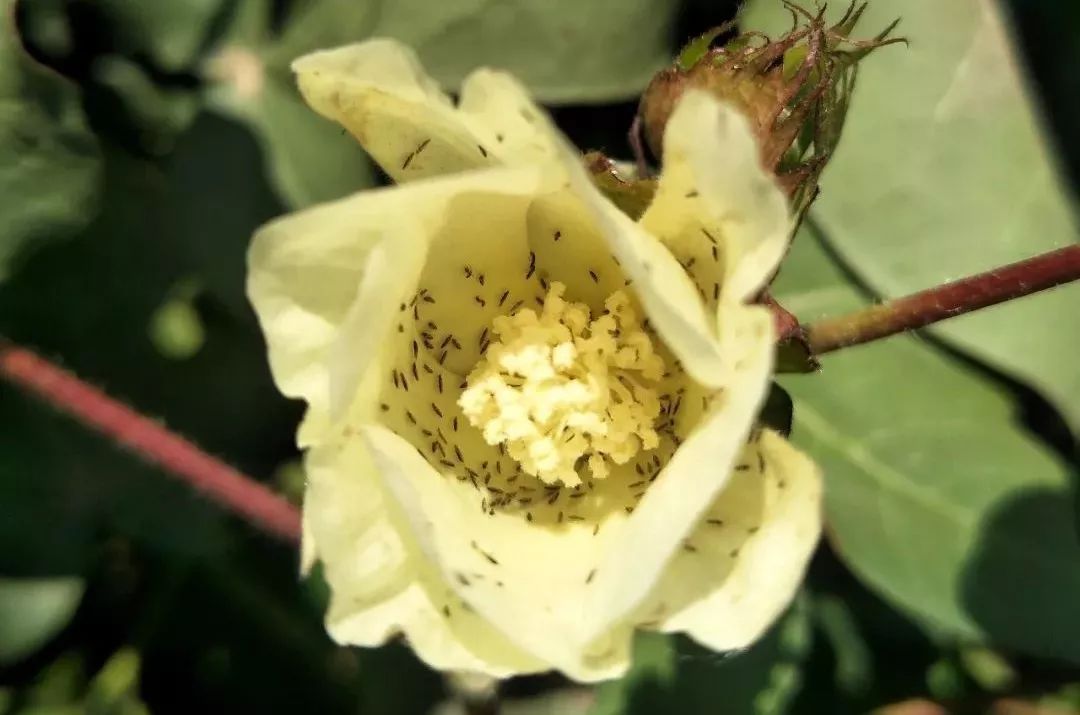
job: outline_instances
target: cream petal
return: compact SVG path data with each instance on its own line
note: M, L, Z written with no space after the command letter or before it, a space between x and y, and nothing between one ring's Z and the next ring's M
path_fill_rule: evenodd
M464 609L451 590L438 580L396 520L393 505L386 500L362 441L353 434L331 444L310 449L307 459L309 482L305 514L324 567L324 575L331 589L331 602L326 618L328 631L335 640L348 645L379 646L398 633L404 633L417 654L434 668L485 673L497 677L546 669L543 663L516 648L485 621Z
M467 646L469 635L447 624L447 619L432 603L427 591L416 582L410 582L401 592L362 610L347 606L347 595L334 590L327 616L327 630L334 640L344 645L381 646L399 632L404 635L413 651L431 668L442 671L459 671L483 674L497 679L546 670L544 663L529 658L509 644L503 643L508 657L490 659L479 656Z
M501 199L515 203L523 225L528 203L553 180L538 167L495 169L382 190L364 192L277 219L258 230L249 251L248 294L267 339L272 374L284 395L306 399L310 407L297 437L302 446L314 443L342 413L356 394L358 382L376 354L369 346L381 344L391 332L400 303L409 300L419 281L430 242L441 235L455 201L467 203L480 196L493 204Z
M718 243L720 258L715 275L699 275L701 286L707 293L718 284L727 300L740 302L753 298L776 269L786 249L793 222L784 195L761 166L757 144L748 122L738 111L701 91L691 90L682 97L669 121L664 134L664 166L653 202L641 219L642 227L661 239L682 260L700 256L699 270L712 265L712 242Z
M765 309L746 307L732 315L742 322L740 342L730 347L737 351L732 381L718 394L696 428L681 445L650 487L633 513L620 537L619 547L608 554L598 570L588 606L592 619L586 624L587 634L592 635L633 611L645 599L671 559L713 499L725 487L762 402L771 376L773 345L772 318Z
M463 601L500 631L515 645L579 681L594 681L618 676L628 667L630 655L630 631L624 627L615 635L585 636L586 623L595 616L586 605L586 596L600 552L616 547L622 519L615 517L596 534L592 523L569 523L543 526L526 521L522 515L500 511L489 514L480 510L475 489L435 470L411 445L387 429L369 424L361 428L386 489L404 513L420 550Z
M464 81L460 108L455 108L450 100L425 73L412 49L390 39L376 39L330 50L319 51L297 59L293 64L301 94L316 111L346 127L390 177L399 182L502 164L526 164L552 155L554 129L516 81L506 74L490 70L479 70Z
M690 376L707 387L720 388L730 381L733 369L731 344L738 342L741 322L726 315L755 294L775 268L786 248L791 222L785 198L759 165L755 140L743 116L703 92L688 92L673 115L665 138L670 138L674 159L667 158L656 197L639 223L632 221L597 189L582 165L579 153L559 136L554 147L567 175L567 191L535 202L530 217L535 251L549 261L550 279L565 281L574 299L587 301L594 308L602 302L603 292L620 286L612 280L621 275L629 279L651 322ZM555 232L568 225L581 243L571 260L552 252ZM685 266L693 256L682 249L688 241L702 253L701 267L719 255L712 275L697 276Z
M359 608L382 601L402 589L412 576L407 549L387 511L377 483L371 476L370 459L359 440L339 440L309 449L305 461L308 486L305 503L305 517L324 568L324 575L338 596L348 595L349 602Z
M552 160L558 156L562 135L545 112L533 102L527 89L510 74L482 67L469 75L462 85L459 111L472 131L502 162L513 165Z
M254 237L248 253L247 292L267 340L271 372L279 388L287 396L305 399L310 407L297 436L301 445L308 444L329 425L329 395L327 356L337 337L365 273L365 265L376 247L388 234L388 221L364 221L378 215L380 203L387 193L379 191L288 215L261 228Z
M775 432L763 429L752 457L748 453L741 485L733 484L716 498L706 517L688 540L694 551L684 551L674 558L649 600L655 605L666 604L668 610L657 627L667 632L684 632L711 649L721 651L743 648L755 642L789 605L798 588L822 529L822 488L820 471L815 464Z
M707 386L717 388L729 383L732 372L730 353L726 355L716 336L715 325L716 319L708 314L696 287L671 251L654 236L620 210L595 187L577 158L567 154L564 160L564 168L568 174L571 190L591 217L594 225L624 274L631 280L634 293L640 301L656 331L694 379Z
M457 172L494 164L494 157L489 156L457 115L451 102L425 73L412 50L392 40L374 40L306 55L292 63L300 91L310 106L318 112L348 129L383 170L397 182Z

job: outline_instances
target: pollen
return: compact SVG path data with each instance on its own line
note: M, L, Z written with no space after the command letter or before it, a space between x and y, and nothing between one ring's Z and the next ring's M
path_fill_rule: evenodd
M666 369L625 293L617 291L607 297L602 314L594 318L586 305L565 300L565 285L551 282L539 313L527 308L494 318L488 349L467 378L467 386L457 401L466 417L489 445L500 446L528 473L551 485L580 486L583 474L596 480L607 477L611 466L626 464L640 452L657 448L659 440L654 424L662 409L656 386Z

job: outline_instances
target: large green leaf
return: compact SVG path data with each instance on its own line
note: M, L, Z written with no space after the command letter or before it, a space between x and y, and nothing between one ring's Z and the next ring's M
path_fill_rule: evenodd
M77 88L59 76L35 63L26 53L17 34L15 24L16 0L0 0L0 197L0 282L9 274L11 261L24 248L76 230L91 218L96 196L95 182L99 172L99 159L96 141L86 125Z
M377 36L395 37L416 48L428 71L450 89L456 89L465 75L478 66L489 65L509 70L522 79L541 101L557 103L592 103L631 98L646 85L656 71L670 61L674 35L673 23L680 4L672 0L516 0L444 0L436 4L427 0L366 0L315 0L304 4L276 56L281 62L307 51Z
M1080 598L1080 547L1068 469L1018 424L1014 401L1003 385L966 367L918 338L903 336L827 356L821 374L789 377L781 381L795 400L794 439L824 466L830 537L845 560L864 581L930 626L952 636L983 638L1031 653L1080 661L1080 621L1075 614ZM856 308L864 301L826 254L815 236L805 229L799 236L781 274L776 293L785 306L807 319Z
M828 240L873 289L885 297L898 296L1066 245L1079 239L1073 202L1056 174L1054 153L1044 140L998 8L993 0L897 0L871 2L861 26L869 35L901 16L900 32L912 41L910 47L896 46L875 53L864 62L843 142L822 181L822 193L812 213ZM939 324L933 334L1035 387L1050 398L1080 432L1080 322L1074 318L1080 299L1080 285L1073 285ZM783 32L791 19L777 0L754 0L746 19L750 25Z

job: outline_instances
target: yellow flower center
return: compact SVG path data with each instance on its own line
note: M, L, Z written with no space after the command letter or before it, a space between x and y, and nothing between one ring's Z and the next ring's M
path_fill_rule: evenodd
M664 374L665 366L622 290L607 297L603 314L593 319L587 306L564 300L565 285L554 281L546 294L540 315L529 308L495 318L487 351L467 378L467 387L457 401L466 417L489 445L504 445L506 452L527 472L549 484L580 485L579 466L586 463L593 478L608 476L607 460L619 465L629 462L639 451L655 449L660 442L654 424L661 411L661 402L654 385Z

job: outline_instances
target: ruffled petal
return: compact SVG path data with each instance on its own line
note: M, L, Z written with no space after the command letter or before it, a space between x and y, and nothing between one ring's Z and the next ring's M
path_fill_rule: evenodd
M510 74L482 67L469 75L463 82L458 110L465 122L484 145L492 148L492 153L504 163L514 165L553 160L557 157L562 136L545 112L534 103L525 87Z
M408 522L408 527L420 550L461 601L504 634L514 645L580 681L595 681L618 676L628 667L630 654L630 630L624 629L615 638L586 634L586 627L593 615L586 596L602 553L616 548L621 518L615 517L597 533L592 523L533 524L518 513L481 511L475 489L435 470L412 445L385 428L369 424L361 429L387 493L392 495Z
M394 506L386 500L363 443L353 436L311 449L306 460L309 482L305 511L332 595L326 619L330 635L341 644L379 646L398 633L404 634L417 654L433 668L483 673L498 677L546 669L546 664L519 650L485 621L466 609L409 541L407 530L395 522Z
M656 237L621 211L596 188L580 163L580 159L567 152L564 156L564 169L567 173L574 202L563 201L557 208L560 214L591 224L631 286L657 333L680 361L688 374L698 382L711 388L718 388L730 382L733 370L730 352L726 352L716 334L716 317L708 312L697 288L673 253ZM583 272L585 267L577 266L577 272Z
M330 398L327 359L366 272L365 267L374 250L390 234L392 224L377 218L385 193L370 193L287 216L263 227L254 237L248 253L247 293L261 325L268 345L270 369L277 385L286 396L305 399L310 406L297 436L300 445L308 444L328 426Z
M284 395L305 399L310 407L297 437L301 446L314 443L355 397L359 381L377 354L369 346L378 345L391 333L401 303L408 301L418 285L430 244L445 228L448 207L456 201L468 202L475 196L516 197L522 224L530 200L554 179L538 167L496 169L384 190L370 191L279 218L258 231L249 252L248 294L267 339L272 374ZM478 226L477 235L488 235Z
M731 346L735 365L731 380L723 390L715 395L697 427L678 448L638 504L620 537L618 549L612 551L598 568L586 633L594 634L634 612L639 607L712 501L727 484L764 398L772 368L773 332L771 316L762 308L746 307L732 315L741 323L736 332L740 341Z
M696 259L692 272L707 300L740 302L753 298L776 269L786 249L793 221L784 195L760 165L758 145L745 118L736 110L701 91L691 90L683 96L672 115L664 134L664 166L653 202L641 219L642 227L661 239L684 263Z
M820 471L815 464L776 433L765 429L746 451L731 484L720 493L652 593L645 613L658 621L653 627L669 632L684 632L715 651L741 649L755 642L793 600L822 529L822 488Z
M317 112L347 128L387 174L398 182L504 164L527 164L552 154L551 125L516 80L503 73L481 69L464 82L460 109L456 107L424 71L412 49L390 39L377 39L309 54L292 63L302 95Z

